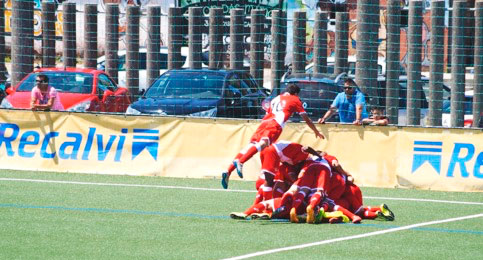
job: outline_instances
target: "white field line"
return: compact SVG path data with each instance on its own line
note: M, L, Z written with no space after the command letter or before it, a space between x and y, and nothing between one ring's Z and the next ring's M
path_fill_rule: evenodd
M113 183L102 183L88 182L66 181L51 180L31 179L7 178L0 178L0 181L10 181L29 182L46 183L69 184L83 185L104 186L110 186L133 187L155 188L166 189L175 189L192 190L215 191L221 191L244 192L256 192L249 190L230 190L210 188L199 188L195 187L177 186L154 185L140 184L135 184Z
M230 258L223 259L225 260L234 260L245 259L258 256L271 254L286 251L299 249L316 246L328 244L338 242L362 238L379 235L416 228L429 225L438 224L469 219L483 217L483 213L479 214L466 216L454 218L427 222L389 229L351 236L338 238L327 240L310 243L299 245L280 248L262 251Z
M0 181L6 181L29 182L46 183L69 184L82 185L105 186L135 187L151 188L191 190L212 191L235 192L251 193L255 193L255 190L241 190L227 189L203 188L180 186L151 185L145 184L135 184L113 183L104 183L88 182L68 181L52 180L32 179L10 178L0 178ZM396 200L407 201L425 202L444 203L456 204L477 205L483 205L483 202L471 202L459 201L437 200L428 199L410 198L402 198L380 197L365 196L364 199Z

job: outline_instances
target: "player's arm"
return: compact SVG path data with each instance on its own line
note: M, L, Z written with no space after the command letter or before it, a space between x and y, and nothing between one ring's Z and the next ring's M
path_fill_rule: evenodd
M347 179L349 182L353 182L353 177L346 171L345 171L339 163L338 160L333 160L331 165L334 170L339 173L347 177Z
M313 123L312 121L306 113L302 113L301 116L309 127L310 128L312 129L316 136L316 138L320 138L325 139L324 135L320 133L316 127Z
M305 152L311 154L320 158L324 157L322 156L324 155L320 153L312 148L313 147L307 146L305 146L301 149Z

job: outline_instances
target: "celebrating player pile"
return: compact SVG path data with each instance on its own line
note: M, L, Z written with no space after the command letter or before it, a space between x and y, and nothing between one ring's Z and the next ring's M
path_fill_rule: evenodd
M344 222L360 223L363 218L367 219L394 220L394 215L384 203L378 207L364 207L361 190L352 181L352 176L345 171L335 157L300 144L288 141L277 141L286 122L295 112L299 113L318 138L325 138L317 129L306 113L298 96L300 88L294 83L288 85L286 91L272 100L265 116L247 146L238 153L226 171L222 173L222 187L227 190L231 172L236 169L239 177L243 179L242 168L243 164L259 151L262 167L259 178L256 183L257 194L253 205L242 213L233 212L229 215L235 219L256 219L289 218L291 222L298 223L304 220L308 223L316 223L327 222L331 223Z

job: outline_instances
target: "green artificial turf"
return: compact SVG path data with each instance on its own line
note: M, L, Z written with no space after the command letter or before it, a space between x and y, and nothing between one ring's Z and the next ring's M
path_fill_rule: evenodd
M483 255L483 216L479 217L400 230L371 236L372 232L385 231L410 225L483 213L483 194L395 189L362 188L365 205L388 204L397 217L393 222L363 220L362 224L315 225L290 223L285 221L235 220L228 218L231 211L243 211L254 201L254 182L230 181L230 190L222 190L219 179L193 179L31 172L0 170L0 259L224 259L275 249L290 249L257 256L252 259L475 259ZM310 244L325 241L330 243L292 249L288 247ZM406 200L407 198L437 200L433 201ZM446 201L469 202L474 204L450 203ZM33 179L60 182L34 182ZM365 234L365 237L356 238L352 236ZM342 241L330 241L338 237Z

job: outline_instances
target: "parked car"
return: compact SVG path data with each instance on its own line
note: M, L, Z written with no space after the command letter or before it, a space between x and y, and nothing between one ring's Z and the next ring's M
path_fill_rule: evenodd
M242 71L228 70L190 69L178 69L176 70L169 70L159 77L147 90L140 99L129 106L126 113L131 115L146 114L204 117L252 118L260 118L264 112L261 106L262 101L267 97L268 91L258 86L250 74Z
M42 74L47 75L49 79L49 85L55 88L58 92L59 98L66 111L80 112L89 111L112 112L125 112L130 103L130 93L126 88L117 86L115 82L103 71L92 69L68 68L64 69L56 68L42 68L30 73L12 89L11 93L1 101L0 108L30 109L31 91L34 86L37 75Z
M139 48L139 89L144 90L148 88L147 81L147 48ZM126 50L119 50L118 53L119 62L118 63L118 81L120 85L126 86L127 79L126 70ZM160 68L160 75L165 72L168 68L168 49L166 46L162 46L160 50L159 58ZM188 68L188 47L181 47L181 61L183 64L182 68ZM102 56L97 59L97 69L101 70L105 70L106 63L105 65L106 60L105 56ZM206 55L202 54L202 59L203 67L208 67L208 60Z
M352 55L348 57L348 65L349 67L347 73L350 75L355 75L356 71L356 56ZM386 62L385 57L378 57L378 76L385 76L386 74ZM327 58L327 74L332 74L334 73L335 65L335 57L332 56ZM313 74L314 72L314 64L313 62L306 65L305 69L305 73L308 74ZM283 81L284 80L286 76L290 75L292 72L290 68L282 77L281 81ZM400 75L406 75L406 72L404 67L400 65Z
M273 89L270 97L264 101L264 108L268 109L269 101L284 91L288 84L292 83L296 83L301 89L299 96L307 113L311 120L316 121L325 114L330 105L339 92L343 91L343 81L347 74L343 72L342 74L335 76L331 74L321 75L314 76L310 74L294 74L288 75L280 85L280 89ZM292 117L290 121L295 122L300 121L300 117ZM330 121L339 121L337 117L332 117Z

